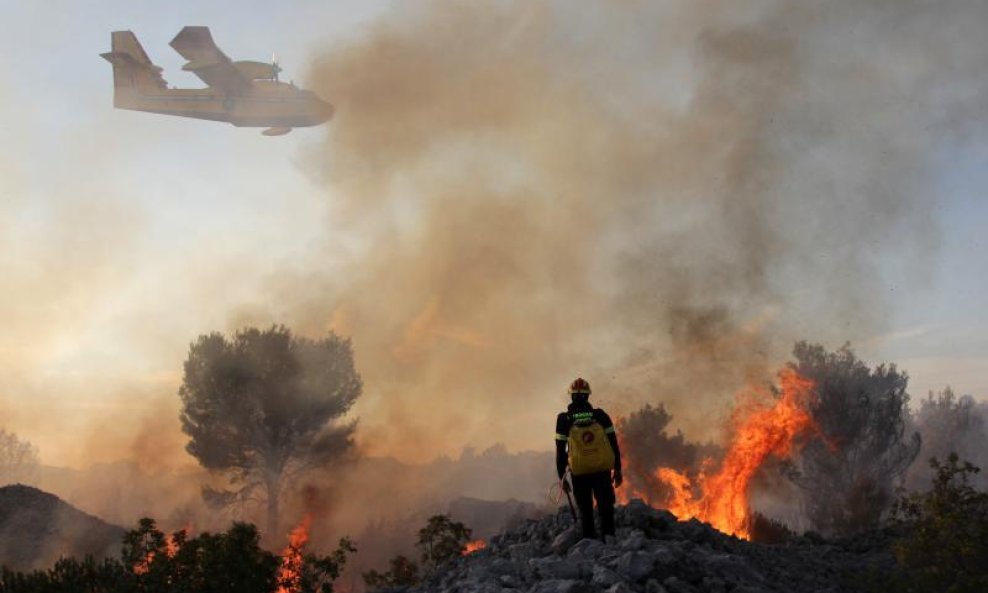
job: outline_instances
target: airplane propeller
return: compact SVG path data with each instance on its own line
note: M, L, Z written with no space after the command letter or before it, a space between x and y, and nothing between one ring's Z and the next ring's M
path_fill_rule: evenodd
M279 73L281 69L278 63L278 59L276 54L272 54L272 64L271 62L272 70L272 78L275 82L279 82Z

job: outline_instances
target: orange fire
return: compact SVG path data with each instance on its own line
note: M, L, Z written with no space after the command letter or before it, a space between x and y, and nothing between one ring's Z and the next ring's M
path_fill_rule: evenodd
M302 549L309 539L309 530L311 523L311 515L306 515L299 524L289 533L289 543L282 553L281 558L281 564L278 574L278 588L275 593L297 593L301 588L301 583L303 560Z
M173 558L178 552L180 548L177 536L176 538L177 532L166 536L166 554L169 558ZM192 523L187 523L180 531L183 535L183 540L187 540L191 534L193 529Z
M180 546L175 532L166 536L165 543L165 555L169 558L173 558L179 552ZM155 556L155 551L149 551L143 561L141 561L134 565L133 572L138 575L148 574L150 566ZM186 539L191 532L192 525L189 524L181 530Z
M817 429L805 407L813 395L814 382L787 368L778 373L782 395L770 404L770 396L763 391L757 390L742 394L731 418L731 435L726 454L715 472L701 471L695 480L671 468L659 468L654 475L657 479L671 487L673 493L661 504L682 520L694 517L710 524L720 531L750 540L749 484L759 468L770 457L786 458L791 455L796 441L808 432ZM646 492L623 493L622 497L639 496L648 504L654 504Z
M147 574L150 570L150 566L154 558L154 552L148 552L145 557L143 561L139 561L135 563L132 569L133 573L137 575L142 575Z
M486 548L486 544L485 540L481 539L476 539L466 543L462 552L460 554L464 556L483 549Z

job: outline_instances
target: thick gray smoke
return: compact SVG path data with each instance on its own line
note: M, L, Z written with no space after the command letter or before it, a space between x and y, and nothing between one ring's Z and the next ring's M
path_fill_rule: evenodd
M747 381L764 379L797 337L836 344L873 335L890 321L889 293L922 287L937 244L933 164L973 120L985 116L988 46L981 41L988 6L981 2L867 1L863 2L691 1L674 2L430 2L406 4L319 55L310 73L314 88L338 107L324 140L305 149L302 165L331 189L331 231L308 260L272 279L272 310L301 329L317 333L329 326L352 338L368 390L357 408L365 450L412 459L502 441L512 449L548 446L552 414L565 404L564 386L577 374L591 379L597 404L621 414L647 401L664 401L691 439L713 437L735 390Z
M969 395L956 396L949 386L937 394L929 393L926 398L921 399L914 420L914 428L922 435L922 447L907 476L906 486L915 490L928 490L935 474L929 463L933 458L945 464L951 453L956 453L961 461L969 461L983 470L972 479L972 484L981 489L988 488L988 402L979 402Z

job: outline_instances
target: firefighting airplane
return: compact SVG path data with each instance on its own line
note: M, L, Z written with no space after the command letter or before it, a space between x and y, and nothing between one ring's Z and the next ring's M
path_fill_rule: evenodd
M114 104L116 108L227 122L239 127L265 127L263 134L270 136L287 134L294 127L314 126L329 120L333 113L333 107L312 92L278 80L279 67L276 62L232 61L215 45L208 27L186 25L169 44L188 61L182 68L195 74L209 86L202 89L170 89L161 75L162 69L151 62L135 35L130 31L116 31L111 33L112 51L100 55L113 65L114 79Z

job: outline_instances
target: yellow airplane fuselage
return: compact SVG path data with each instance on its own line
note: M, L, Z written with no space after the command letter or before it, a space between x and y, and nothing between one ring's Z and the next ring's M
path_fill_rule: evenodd
M243 127L301 127L318 125L332 118L333 108L310 91L299 89L290 84L272 81L253 81L251 90L241 95L223 95L209 88L199 89L174 89L149 87L133 79L127 86L115 88L114 106L118 108L226 122Z
M291 128L318 125L330 119L334 108L314 93L277 80L278 64L249 61L232 61L215 46L208 28L199 26L186 26L171 42L171 46L190 61L182 69L193 73L209 85L200 89L171 89L161 76L161 68L153 64L134 34L129 31L116 31L111 34L111 51L100 55L113 65L114 104L117 108L225 122L238 126L271 128L264 134L277 135L287 133Z

